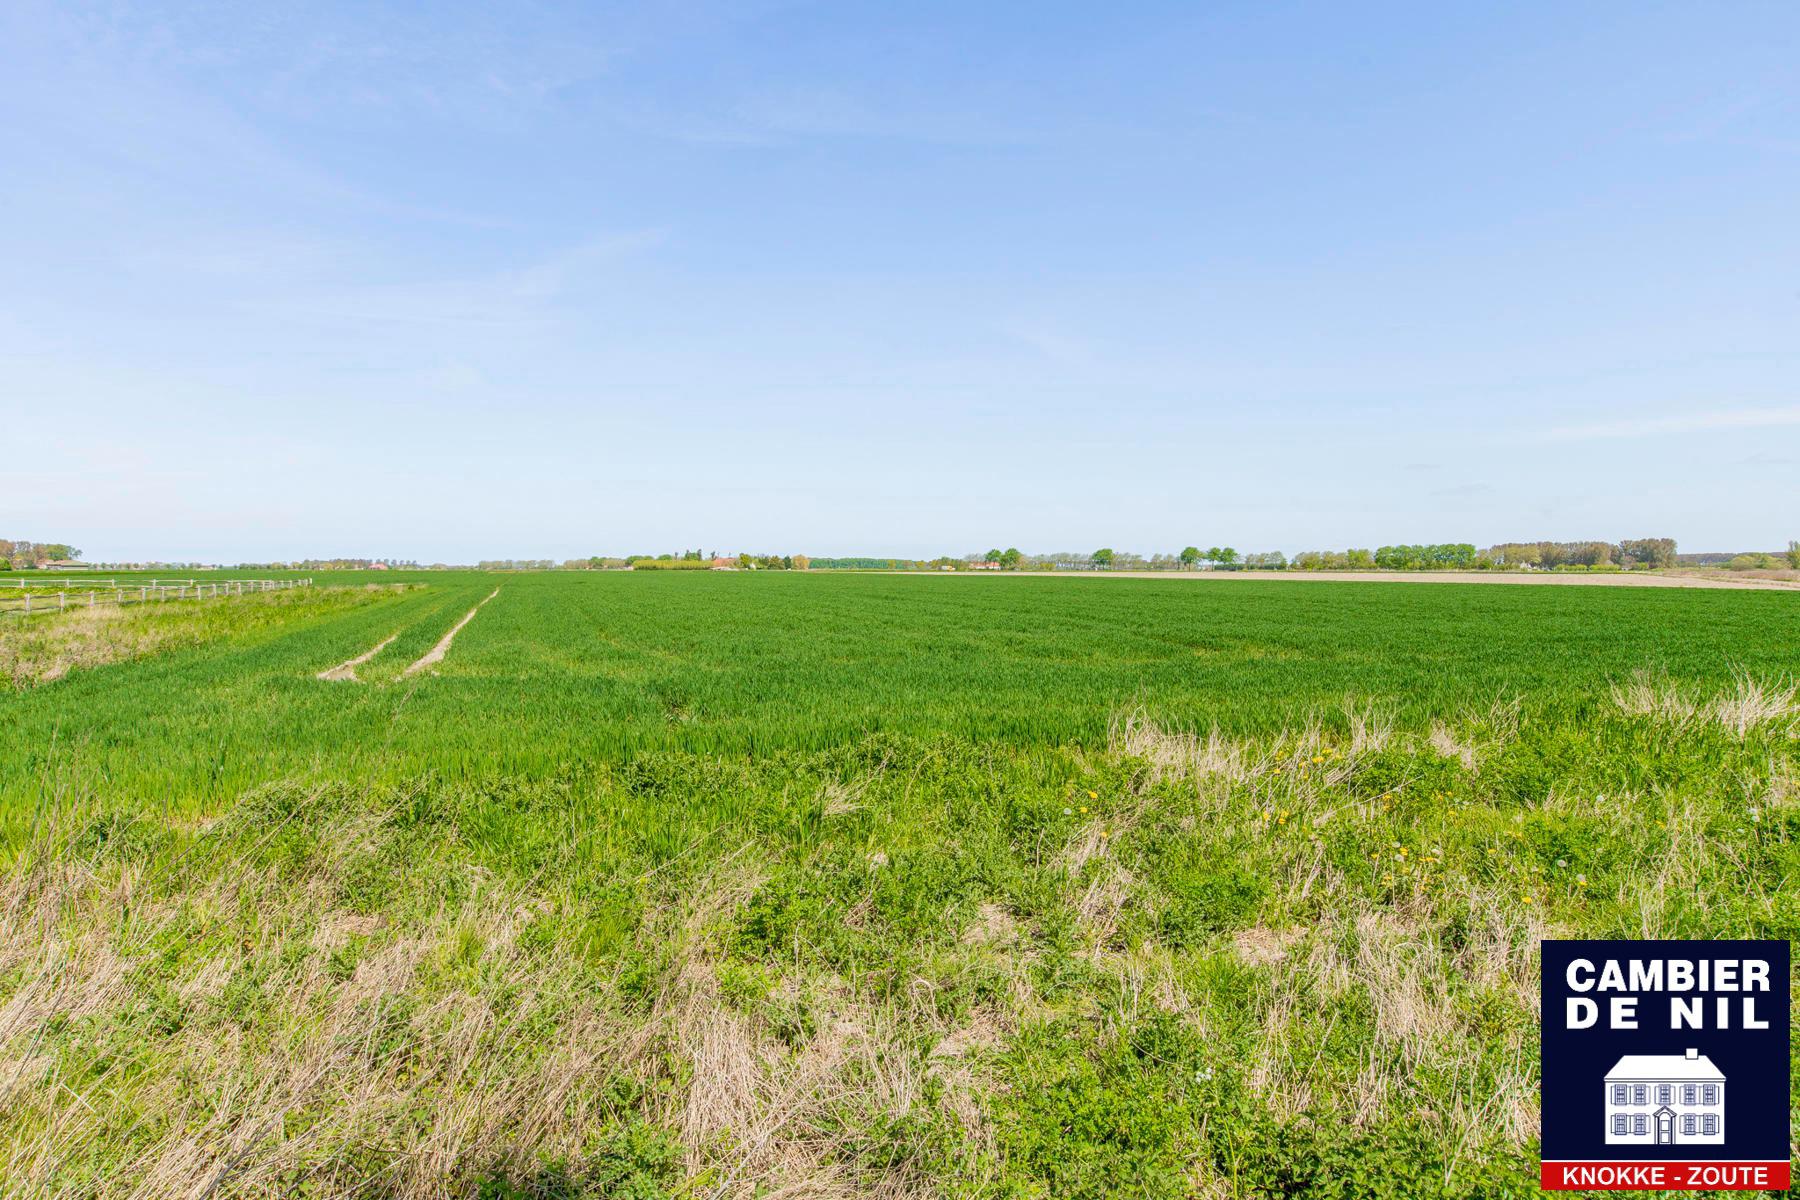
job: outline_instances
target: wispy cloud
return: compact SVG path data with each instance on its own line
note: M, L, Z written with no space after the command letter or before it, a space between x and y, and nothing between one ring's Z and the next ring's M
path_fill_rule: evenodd
M1676 415L1634 417L1611 421L1554 427L1543 432L1543 441L1611 440L1756 428L1800 426L1800 404L1776 407L1727 409Z
M273 295L253 306L267 312L342 326L360 324L491 327L542 325L592 290L617 284L611 268L624 260L652 251L665 241L665 230L644 229L594 235L517 267L475 276L362 284Z

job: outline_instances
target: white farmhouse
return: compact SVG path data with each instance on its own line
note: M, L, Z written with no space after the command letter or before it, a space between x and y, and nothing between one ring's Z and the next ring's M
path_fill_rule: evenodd
M1682 1055L1628 1055L1621 1057L1604 1078L1606 1143L1627 1145L1720 1144L1724 1142L1724 1076L1709 1058L1691 1048Z

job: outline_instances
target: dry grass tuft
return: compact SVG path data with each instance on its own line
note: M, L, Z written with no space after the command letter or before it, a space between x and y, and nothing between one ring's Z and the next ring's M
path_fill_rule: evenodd
M1460 742L1446 725L1435 720L1431 725L1429 736L1429 743L1440 756L1457 760L1465 770L1474 771L1477 765L1476 747Z
M1153 781L1165 778L1218 777L1230 782L1240 782L1249 775L1242 746L1225 739L1216 728L1203 740L1193 733L1165 730L1140 707L1114 716L1109 722L1109 747L1112 752L1141 760L1151 767Z
M980 906L976 921L963 933L962 941L967 944L1001 947L1010 946L1017 941L1019 933L1017 924L1005 908L998 904L989 902Z
M849 1175L842 1152L864 1122L901 1120L925 1101L927 1073L944 1083L939 1102L972 1132L982 1126L973 1070L961 1060L1000 1038L1000 1025L983 1016L961 1029L943 1032L928 1055L920 1054L899 1015L862 1004L844 993L817 1016L815 1033L796 1046L773 1038L757 1022L735 1011L721 995L705 958L690 959L658 1006L654 1019L670 1027L672 1052L686 1065L687 1086L672 1119L687 1153L689 1176L713 1180L711 1196L898 1197L925 1193L928 1183L914 1164L902 1160L875 1174Z
M371 835L366 820L325 829L316 873L294 878L246 861L223 861L211 879L139 879L133 869L41 855L0 884L0 970L10 981L0 1023L0 1082L11 1135L0 1151L0 1171L14 1195L78 1194L96 1197L284 1195L300 1179L320 1197L377 1194L397 1200L461 1194L478 1175L535 1171L543 1155L576 1155L607 1117L600 1085L613 1076L631 1030L596 1011L567 972L546 969L519 947L521 933L539 914L519 896L491 889L406 931L335 905L336 869L349 863ZM198 949L175 973L181 985L159 989L168 946ZM108 1173L75 1186L94 1148L107 1147ZM131 1046L128 1055L110 1055L108 1044ZM237 1010L253 999L252 1021Z
M1238 931L1233 940L1234 948L1239 958L1248 965L1262 967L1271 966L1287 959L1290 947L1304 936L1301 930L1276 930L1259 926Z
M99 1067L92 1083L77 1093L50 1076L15 1073L8 1108L43 1132L8 1145L0 1170L17 1184L54 1191L86 1145L105 1140L121 1153L113 1180L89 1193L102 1196L251 1195L280 1192L283 1179L321 1179L320 1195L349 1194L371 1186L394 1198L439 1196L473 1174L511 1166L528 1171L539 1153L575 1153L596 1116L590 1085L608 1073L619 1032L590 1013L566 1012L510 944L515 909L498 897L447 920L439 935L399 939L362 959L347 979L334 974L329 953L309 954L285 980L274 1006L260 1020L265 1036L246 1037L210 1019L212 981L264 972L257 950L226 952L199 967L206 984L188 992L186 1022L170 1033L142 1032L138 1051L159 1065L152 1073L132 1071L127 1063ZM132 1014L149 1002L137 965L93 937L79 937L42 958L8 1014L6 1058L29 1062L50 1020L90 1018L132 1029ZM422 991L418 979L467 944L481 944L484 965L507 995ZM110 1135L122 1119L142 1132L129 1148ZM561 1033L545 1047L542 1022L548 1015ZM381 1165L352 1168L380 1146Z
M1372 703L1358 705L1352 700L1345 700L1344 711L1349 732L1348 749L1349 755L1378 752L1386 748L1393 735L1393 723L1391 715L1381 711Z
M1116 861L1107 861L1097 870L1075 903L1075 914L1079 923L1087 933L1095 950L1099 951L1114 943L1123 910L1130 901L1135 880L1131 872Z
M1466 770L1472 773L1479 771L1481 757L1502 748L1517 738L1520 718L1520 700L1516 696L1510 699L1496 698L1485 713L1466 715L1454 728L1446 722L1434 720L1431 724L1427 740L1432 749L1442 757L1456 760Z
M1766 682L1756 679L1746 671L1736 671L1731 691L1716 696L1710 706L1710 718L1740 739L1746 737L1750 731L1765 725L1789 722L1800 716L1800 685L1791 680L1784 685L1778 681Z
M1665 676L1640 669L1627 684L1613 684L1611 694L1615 705L1628 714L1647 717L1681 730L1712 722L1741 740L1760 727L1794 722L1800 715L1800 683L1759 680L1746 669L1734 669L1732 686L1709 699L1691 696Z

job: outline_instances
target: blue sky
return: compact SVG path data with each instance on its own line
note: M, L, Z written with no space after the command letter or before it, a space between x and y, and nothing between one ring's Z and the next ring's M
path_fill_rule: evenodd
M449 561L677 549L935 554L1011 544L1034 550L1336 547L1406 541L1675 536L1686 550L1776 547L1800 527L1800 7L1767 5L809 4L103 4L13 0L0 8L0 424L9 447L3 535L76 542L93 558L259 559L346 553Z

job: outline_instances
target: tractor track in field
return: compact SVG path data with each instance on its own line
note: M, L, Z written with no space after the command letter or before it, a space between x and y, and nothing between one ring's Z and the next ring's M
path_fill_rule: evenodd
M457 633L475 617L481 607L498 595L500 590L498 587L460 619L430 650L402 672L402 678L411 676L443 660L447 653Z
M317 673L316 678L329 681L339 681L360 682L356 674L356 669L370 661L399 636L396 632L365 652L336 666Z

